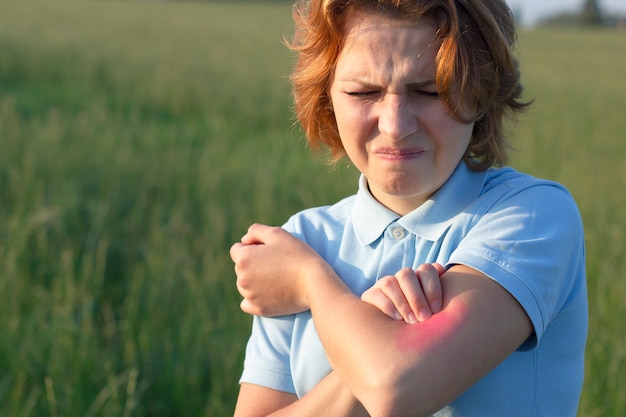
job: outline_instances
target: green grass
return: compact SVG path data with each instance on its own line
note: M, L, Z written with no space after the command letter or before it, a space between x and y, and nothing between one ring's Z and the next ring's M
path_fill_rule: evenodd
M293 120L287 76L291 57L280 42L291 26L289 5L261 4L160 2L0 0L0 308L0 416L231 416L250 319L240 312L228 250L252 221L281 224L290 214L305 207L330 203L355 190L355 172L341 168L333 170L311 157ZM537 99L534 107L511 132L517 151L512 165L531 173L564 182L576 197L586 224L591 318L586 379L580 415L622 417L626 412L626 395L619 379L626 373L626 310L624 306L626 263L623 254L626 197L621 189L626 182L623 105L626 94L626 32L540 31L520 34L520 48L528 95Z

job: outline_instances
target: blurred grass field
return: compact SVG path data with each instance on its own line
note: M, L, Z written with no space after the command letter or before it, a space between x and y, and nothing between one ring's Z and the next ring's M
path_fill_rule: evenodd
M0 316L0 416L231 416L250 319L240 312L228 247L255 221L280 225L290 214L305 207L330 203L355 190L355 172L343 166L330 169L322 160L311 157L293 120L288 82L290 56L281 42L290 29L290 7L277 4L263 4L58 0L2 0L0 8ZM585 384L579 416L626 416L626 261L624 256L626 157L626 32L541 30L520 33L520 54L528 97L537 99L533 107L510 132L515 148L512 165L524 171L565 183L578 201L586 225L590 318Z

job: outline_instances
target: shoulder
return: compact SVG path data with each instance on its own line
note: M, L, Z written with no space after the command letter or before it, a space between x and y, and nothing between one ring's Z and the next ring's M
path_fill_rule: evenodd
M565 220L580 222L580 215L576 202L567 188L559 183L525 174L510 168L503 168L499 169L492 169L488 171L482 193L477 202L479 207L483 210L496 214L507 215L513 210L517 213L532 216L536 221L545 218L550 218L561 223Z
M584 231L580 214L573 197L564 186L555 182L536 178L510 169L489 171L481 196L466 211L467 218L462 236L451 257L451 262L466 265L483 273L498 282L512 294L524 308L535 325L535 332L539 338L547 326L559 312L563 311L573 291L584 287L585 273L585 252ZM577 292L581 297L585 292Z
M486 176L485 184L483 188L483 194L495 193L505 196L529 191L546 192L559 194L563 194L571 198L569 191L562 184L549 180L535 177L525 173L520 172L510 167L489 169Z
M332 205L316 207L303 210L290 217L283 227L288 231L300 238L308 242L318 235L324 235L329 237L343 232L344 226L350 217L356 196L353 195L345 198Z
M506 167L507 168L492 169L488 170L483 190L483 194L493 193L508 196L520 193L524 193L560 196L573 200L572 196L565 186L555 181L540 178L524 173L518 171L512 168Z
M575 200L570 193L563 185L556 182L533 177L508 168L488 171L481 195L465 211L465 227L469 237L477 238L482 241L495 242L500 246L504 245L510 250L512 245L519 249L523 242L528 242L528 249L541 248L540 242L559 244L563 251L568 248L575 250L572 246L583 244L583 228L581 216Z

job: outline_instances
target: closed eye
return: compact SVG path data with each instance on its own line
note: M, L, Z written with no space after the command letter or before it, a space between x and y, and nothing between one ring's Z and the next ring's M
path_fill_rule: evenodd
M377 91L355 91L353 92L348 92L346 93L348 96L362 98L372 98L378 95L380 93Z
M357 98L366 99L377 99L380 95L380 91L376 90L371 90L367 91L349 91L345 93L349 96ZM411 96L429 99L438 99L440 94L436 91L431 91L419 89L411 90Z
M436 87L436 82L433 78L433 80L428 80L424 82L414 83L407 85L407 90L415 97L425 98L430 99L435 99L439 98L439 93Z
M439 93L436 91L416 90L413 93L414 95L426 98L430 98L434 99L439 98Z

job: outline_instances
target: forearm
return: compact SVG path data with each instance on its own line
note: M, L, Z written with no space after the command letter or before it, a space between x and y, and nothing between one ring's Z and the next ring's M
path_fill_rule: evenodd
M310 306L315 326L333 368L346 386L363 405L372 416L428 416L450 402L495 367L520 345L531 333L530 323L524 311L509 293L492 280L468 268L461 267L453 268L442 277L444 298L443 309L425 322L410 325L387 317L377 309L363 302L349 291L330 268L315 267L307 281Z
M336 417L368 417L367 412L340 380L336 373L332 372L299 400L295 395L252 384L242 384L240 391L234 416L239 417L289 417L293 416L306 417L317 417L321 416Z
M368 417L369 415L363 407L350 391L346 387L335 372L331 372L330 374L317 384L314 388L301 398L290 406L271 415L273 417L290 417L294 416L303 417L317 417L321 416L338 417Z
M331 364L345 385L357 398L361 399L366 407L370 407L370 412L375 411L383 401L376 400L377 395L390 398L394 395L389 393L390 381L398 378L402 371L397 367L402 363L392 342L403 326L408 326L403 322L390 319L379 310L357 298L329 268L328 268L316 270L315 277L308 281L313 285L309 289L309 302L316 328Z

